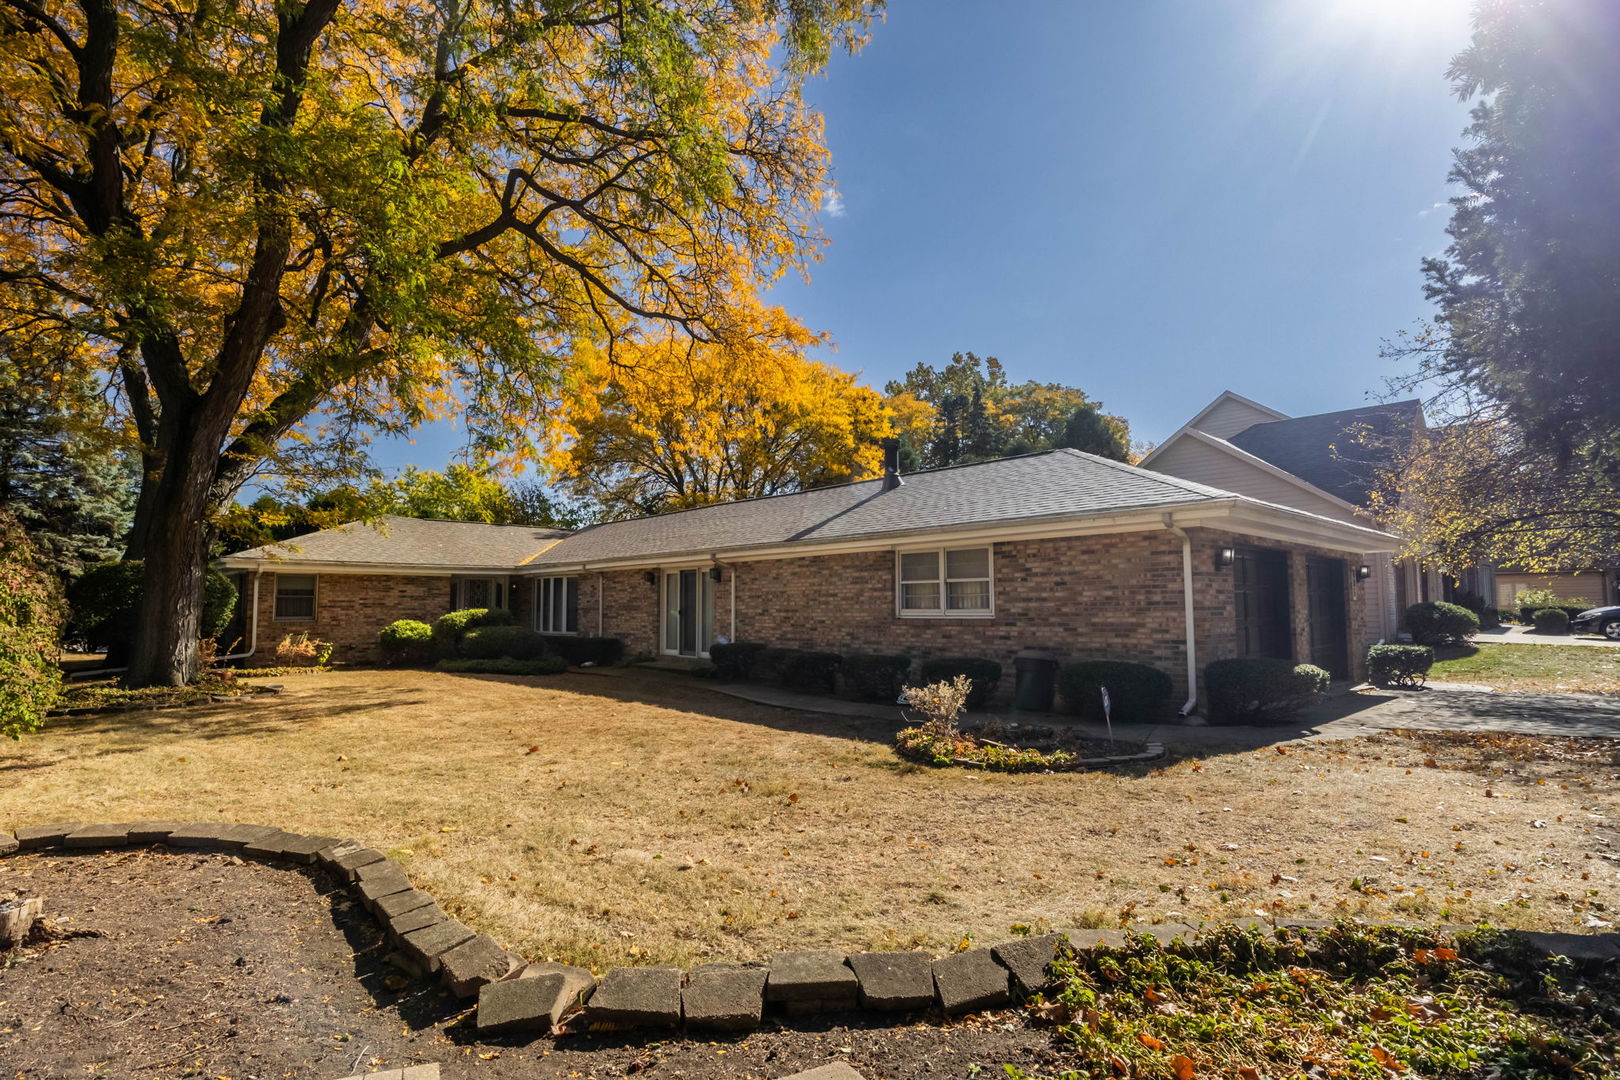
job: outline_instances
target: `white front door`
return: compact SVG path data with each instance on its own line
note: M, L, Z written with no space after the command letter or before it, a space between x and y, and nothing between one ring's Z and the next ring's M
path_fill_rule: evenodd
M663 580L663 653L695 657L708 655L709 646L713 639L714 613L713 582L705 569L690 569L665 572Z

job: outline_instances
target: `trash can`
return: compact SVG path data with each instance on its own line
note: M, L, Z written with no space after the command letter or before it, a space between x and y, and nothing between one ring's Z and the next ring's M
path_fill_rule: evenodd
M1057 660L1049 651L1040 649L1025 649L1014 656L1016 678L1014 702L1014 710L1021 712L1052 712L1054 706Z

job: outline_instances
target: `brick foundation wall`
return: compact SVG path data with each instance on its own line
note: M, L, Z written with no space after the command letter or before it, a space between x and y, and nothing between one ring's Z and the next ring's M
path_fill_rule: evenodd
M266 572L260 577L256 651L251 663L273 664L275 648L284 635L307 632L311 637L335 643L334 661L346 664L374 664L382 661L377 639L381 629L394 620L408 618L430 623L449 609L450 576L323 574L318 576L314 619L276 621L274 615L276 573Z

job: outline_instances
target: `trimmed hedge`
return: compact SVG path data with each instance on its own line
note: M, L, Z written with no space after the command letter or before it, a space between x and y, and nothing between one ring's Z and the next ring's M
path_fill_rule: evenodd
M1518 609L1519 620L1526 625L1532 625L1537 612L1550 609L1548 605L1533 607L1522 607ZM1584 606L1554 605L1553 609L1562 611L1572 620L1583 612L1594 607L1605 606L1601 604L1589 604Z
M784 670L802 650L784 647L769 646L759 650L756 656L753 669L753 677L762 680L779 680ZM711 659L713 654L711 647Z
M1435 659L1433 649L1425 645L1383 644L1369 647L1366 658L1369 680L1379 686L1392 687L1417 687L1424 684Z
M1058 670L1056 684L1062 710L1088 720L1104 720L1100 689L1108 687L1112 717L1123 722L1150 722L1158 720L1173 691L1172 679L1160 669L1144 664L1120 661L1082 661L1063 665Z
M545 639L538 633L518 625L492 625L476 627L467 631L462 637L459 650L460 656L469 659L508 659L529 660L541 658L547 652Z
M972 688L967 701L967 708L972 709L982 708L994 694L1002 675L1002 665L986 658L970 657L945 657L925 661L921 664L919 677L923 685L952 680L958 675L965 675L972 681Z
M620 638L571 635L541 635L548 651L563 658L571 667L589 664L596 666L613 666L624 658L626 650L624 641Z
M1534 628L1538 633L1561 634L1568 634L1571 618L1567 611L1561 608L1544 608L1533 612L1533 620Z
M1480 620L1476 613L1462 606L1445 602L1431 601L1411 605L1405 612L1405 623L1412 636L1414 643L1422 645L1438 645L1462 643L1480 630Z
M763 642L740 642L715 643L710 646L710 658L715 670L715 677L719 679L744 681L754 678L761 655L768 647Z
M1294 665L1289 661L1267 658L1240 658L1214 661L1206 666L1204 674L1212 721L1229 724L1274 722L1288 717L1317 701L1327 688L1331 678L1328 672L1309 664Z
M911 669L911 658L905 655L852 653L841 657L840 672L846 693L860 700L894 703Z
M782 684L792 689L807 693L834 694L836 687L836 681L841 659L837 653L795 649L781 666L777 677Z
M433 651L433 631L429 624L409 619L401 619L387 625L379 634L380 647L386 663L393 665L417 665L430 662Z
M535 676L559 674L566 670L567 663L559 656L545 656L533 659L513 659L509 658L491 659L446 659L438 661L437 668L444 672L460 673Z
M432 635L435 653L441 658L453 658L459 655L464 634L473 629L488 626L512 625L515 621L509 609L496 608L492 609L463 609L440 616L433 624Z

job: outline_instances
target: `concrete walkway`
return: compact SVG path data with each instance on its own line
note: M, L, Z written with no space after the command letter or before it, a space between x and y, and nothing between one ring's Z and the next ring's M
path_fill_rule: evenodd
M1417 691L1347 690L1286 723L1262 726L1188 726L1177 723L1154 725L1116 724L1114 737L1133 743L1152 741L1186 749L1241 750L1294 741L1347 739L1396 728L1566 736L1620 738L1620 696L1573 694L1527 694L1440 687ZM770 684L706 682L705 686L723 695L775 707L849 718L885 722L897 730L917 716L896 706L865 703L794 692ZM1072 727L1091 738L1107 738L1105 726L1047 714L968 713L963 722L969 726L993 718L1025 724Z
M1480 631L1470 638L1472 644L1572 645L1605 648L1620 648L1620 641L1613 641L1597 635L1563 635L1538 633L1533 628L1519 625L1503 625L1498 627Z

